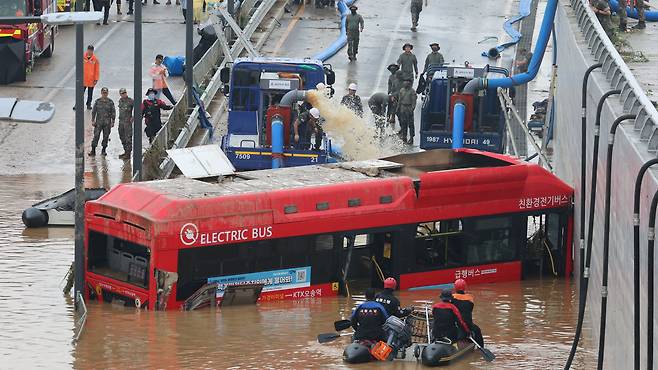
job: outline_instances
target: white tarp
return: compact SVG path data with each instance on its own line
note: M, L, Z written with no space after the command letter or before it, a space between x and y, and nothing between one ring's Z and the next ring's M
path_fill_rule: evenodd
M228 158L223 152L218 145L210 144L212 145L206 145L187 148L166 150L168 154L184 175L189 178L200 178L231 175L235 173L235 169Z

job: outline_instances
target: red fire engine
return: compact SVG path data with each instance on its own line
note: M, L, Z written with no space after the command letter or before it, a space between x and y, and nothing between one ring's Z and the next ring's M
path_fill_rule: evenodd
M0 24L0 84L6 84L16 81L25 81L27 73L32 69L35 59L41 56L50 57L54 49L54 41L57 31L57 27L40 23L26 23L22 24L8 25ZM39 16L57 11L57 0L1 0L0 5L0 17Z

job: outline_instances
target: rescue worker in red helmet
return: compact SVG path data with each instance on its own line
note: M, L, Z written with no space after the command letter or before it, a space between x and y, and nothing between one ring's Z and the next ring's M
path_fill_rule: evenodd
M452 303L457 307L464 321L468 326L471 331L473 338L480 346L484 346L483 338L479 327L473 323L472 315L474 307L474 299L473 295L465 293L467 286L465 279L457 279L454 283L455 293L453 293Z
M412 308L400 309L400 301L395 297L393 293L397 286L397 282L395 278L389 277L384 280L384 290L376 295L375 301L381 304L386 310L389 315L399 317L403 317L408 315L412 310Z
M356 341L368 341L374 344L378 341L384 341L387 339L384 331L383 326L389 316L383 306L375 301L375 292L373 288L368 288L365 293L366 301L358 306L353 312L351 318L351 324L355 331L353 338Z
M464 321L458 308L452 303L452 293L449 289L445 289L441 293L440 297L441 301L432 305L433 323L432 334L435 341L441 338L447 338L454 342L470 335L470 330L468 326Z

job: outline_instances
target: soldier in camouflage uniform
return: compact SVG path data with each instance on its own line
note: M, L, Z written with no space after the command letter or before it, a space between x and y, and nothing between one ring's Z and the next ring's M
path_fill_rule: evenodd
M405 43L402 48L404 52L398 57L397 64L399 65L403 80L409 79L413 80L413 79L418 77L418 72L417 60L416 56L412 53L413 45L409 43Z
M432 51L426 56L424 68L422 74L425 74L428 70L429 66L432 65L442 66L444 63L444 59L443 55L439 51L441 46L435 42L430 44L431 49ZM426 76L427 79L431 79L431 76Z
M412 24L411 30L416 31L418 25L419 17L420 14L422 10L423 4L423 0L411 0L411 4L410 8L411 12ZM427 0L425 0L425 5L427 5Z
M345 20L348 49L347 48L348 56L349 60L352 61L357 59L359 40L360 36L360 32L363 32L364 25L364 21L361 15L356 12L358 8L354 5L350 5L349 9L351 13L346 16Z
M133 111L134 103L133 99L129 97L125 88L119 89L120 97L118 102L119 118L119 127L118 125L119 136L125 152L118 157L121 159L130 159L132 148L132 134L133 130L132 126L133 122Z
M397 106L398 94L401 88L402 82L401 77L402 75L397 64L390 64L387 69L391 72L391 74L388 79L388 88L389 102L387 115L388 121L393 129L395 128L395 118L397 111Z
M94 136L92 142L92 146L91 151L87 154L90 156L96 156L96 148L102 131L103 134L102 149L101 154L103 156L107 155L106 150L111 129L113 127L116 116L116 111L114 102L108 97L108 90L106 86L101 89L101 97L95 101L92 110L92 124L94 127Z
M413 140L415 132L414 119L414 112L417 98L417 94L412 87L412 79L407 79L403 81L403 86L399 93L398 110L398 117L401 128L399 135L402 141L408 144L413 144ZM407 141L407 128L409 132L409 138Z

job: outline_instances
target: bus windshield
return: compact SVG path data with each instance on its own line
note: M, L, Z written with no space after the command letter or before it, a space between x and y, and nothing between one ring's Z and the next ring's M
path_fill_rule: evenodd
M148 277L150 254L149 249L144 246L128 241L94 231L89 231L88 262L88 271L95 273L117 280L139 286L144 288L148 287Z
M26 0L4 0L0 2L0 16L12 17L16 17L16 16L20 17L26 15Z

